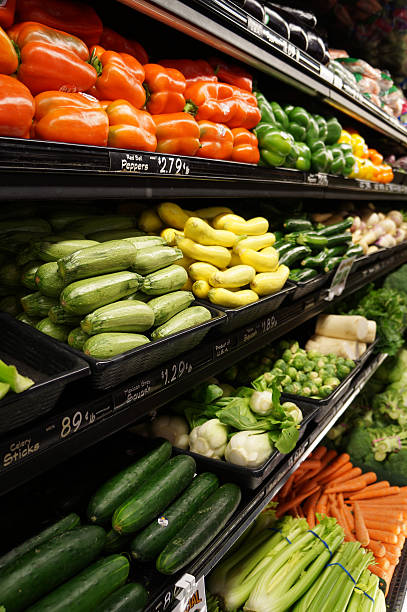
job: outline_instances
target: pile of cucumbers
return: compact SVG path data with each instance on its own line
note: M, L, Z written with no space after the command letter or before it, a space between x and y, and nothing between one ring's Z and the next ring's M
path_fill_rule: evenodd
M229 483L220 486L217 477L211 473L202 473L195 476L196 466L191 456L181 455L171 458L172 448L168 441L164 441L140 459L104 483L91 498L86 512L90 525L81 525L79 516L72 513L0 557L0 604L9 612L28 610L32 612L64 612L72 609L84 612L143 611L147 602L147 594L141 582L128 582L131 560L142 562L154 562L161 573L171 575L182 568L207 547L225 525L240 503L241 493L237 485Z
M211 318L210 310L202 306L191 306L194 300L193 292L183 289L189 279L185 268L175 262L182 259L182 253L179 249L167 246L162 237L144 234L135 228L135 218L117 215L94 215L76 218L54 215L50 222L44 219L30 219L30 233L21 229L21 219L0 222L0 234L7 240L10 236L20 247L17 253L8 252L9 257L0 267L0 294L14 289L14 293L0 303L0 309L7 311L46 334L96 358L105 359L205 322ZM21 297L21 288L29 292ZM4 262L5 251L1 251L0 256Z
M274 247L279 255L279 262L290 268L289 279L295 282L305 282L315 277L319 274L330 272L336 268L343 259L351 257L361 257L364 253L362 246L352 244L352 236L350 229L354 220L350 217L343 221L329 226L316 225L306 218L291 218L284 221L282 231L275 232L276 240Z

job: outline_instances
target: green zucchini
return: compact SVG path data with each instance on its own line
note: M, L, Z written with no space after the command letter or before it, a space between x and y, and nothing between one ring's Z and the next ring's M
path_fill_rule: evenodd
M56 262L61 258L71 254L81 249L99 244L95 241L91 240L64 240L56 243L52 242L43 241L35 244L34 247L36 250L38 257L45 262Z
M77 281L64 288L60 296L60 302L64 309L74 314L83 315L87 314L102 306L119 300L137 291L142 281L142 277L136 273L126 271L122 271Z
M328 259L325 264L324 269L325 272L329 272L336 268L339 264L344 258L345 257L339 256L337 257L333 257Z
M60 325L69 325L72 329L72 325L80 326L81 318L65 311L59 303L50 309L48 313L49 319L54 323Z
M277 245L278 246L274 245L273 246L278 253L280 258L281 257L288 252L293 248L293 245L289 242L283 242L285 241L281 242Z
M130 568L128 559L121 555L111 555L94 563L49 594L29 608L26 612L92 612L100 609L100 604L109 596L126 582Z
M95 493L90 500L87 510L87 516L94 523L103 524L110 520L116 508L122 504L126 499L132 495L140 484L155 474L158 468L166 462L170 458L172 450L171 444L166 440L158 447L154 449L133 464L124 469L104 483Z
M100 526L87 526L72 529L40 544L26 553L9 566L3 569L0 574L0 601L6 608L7 612L20 612L91 563L102 551L105 539L105 532Z
M297 237L297 244L308 246L314 249L322 249L326 247L335 246L334 244L330 245L328 243L328 237L319 235L317 232L311 232L307 233L303 233Z
M167 267L183 257L182 251L180 249L168 246L155 246L144 248L138 252L135 262L132 267L133 270L143 275L151 274L152 273L163 268Z
M0 284L11 288L15 287L19 287L21 283L21 271L19 267L13 262L8 263L4 264L0 267Z
M356 257L360 257L364 255L364 251L362 246L357 244L352 244L354 245L349 246L348 250L346 250L345 257L348 258L356 256Z
M339 245L325 249L326 255L327 253L328 258L343 255L347 252L348 248L348 244L341 244Z
M50 262L42 264L38 268L35 277L36 287L43 295L58 298L66 284L58 272L58 266L57 262Z
M15 296L10 295L3 297L0 301L0 312L5 312L15 317L20 314L21 310L20 300Z
M23 312L16 316L16 319L33 327L35 327L39 321L41 319L35 318L33 318L29 316L24 312Z
M114 332L110 333L101 333L90 337L84 344L82 349L84 353L94 358L101 359L108 359L117 355L139 347L150 342L150 340L144 335L133 333L127 333Z
M142 291L138 291L134 293L122 299L124 299L130 301L136 301L147 302L151 299L149 295L144 294Z
M290 218L285 221L283 225L287 233L288 232L307 231L313 229L313 225L309 220L302 218Z
M104 230L93 233L88 235L88 238L100 242L100 243L112 240L121 240L127 238L135 238L139 236L145 236L145 232L136 229L130 228L128 229Z
M305 258L305 259L301 261L301 265L305 268L312 268L319 269L323 267L327 258L327 253L322 249L318 254L309 256Z
M333 246L341 245L345 243L349 245L352 241L352 234L349 232L344 232L344 233L332 235L327 236L327 247L330 248L335 247Z
M111 529L106 533L106 538L105 545L103 551L106 554L119 554L128 551L132 536L130 535L122 535L113 529Z
M64 229L75 221L89 217L90 212L75 212L71 210L65 211L58 211L49 215L47 215L50 222L54 231L58 232Z
M87 315L81 322L81 327L87 334L92 335L104 332L143 332L151 328L154 323L154 313L151 307L147 303L137 301L123 300L99 308Z
M295 282L305 282L312 279L318 275L318 271L314 269L310 268L304 268L297 273L293 275L293 271L290 272L289 279Z
M204 323L212 318L210 311L206 308L202 306L192 306L174 316L165 323L154 330L151 335L152 340L157 340L179 332L185 329Z
M65 325L55 324L48 316L37 323L36 328L43 333L53 338L62 342L66 342L70 331L70 327Z
M147 303L152 308L155 317L154 321L154 325L157 326L161 325L166 322L175 315L189 307L194 300L195 299L193 293L189 291L177 291L154 298Z
M68 284L74 281L110 273L126 270L132 267L137 259L137 249L131 244L123 240L113 240L102 243L98 243L93 246L79 250L58 260L58 268L61 278Z
M0 234L6 234L12 232L37 233L51 232L52 229L50 225L46 220L39 218L23 218L17 218L0 221Z
M21 273L21 283L27 288L33 291L35 291L37 288L35 280L37 269L44 263L38 260L34 260L27 263L23 266Z
M85 240L85 235L79 232L69 231L62 231L56 234L48 234L43 236L41 240L44 242L49 242L56 243L68 240ZM38 245L38 238L33 243Z
M81 232L86 236L101 231L133 228L135 224L133 218L119 215L97 215L95 216L91 216L74 221L67 226L66 229Z
M144 236L131 237L123 239L132 244L139 250L156 246L161 246L166 244L165 240L158 236L152 236L146 235Z
M318 231L318 235L329 236L339 234L344 232L348 229L353 225L353 217L349 217L341 222L331 225L329 225Z
M42 233L22 232L15 232L15 233L3 235L0 234L0 236L3 240L2 248L8 252L13 254L17 257L21 250L28 247L34 241L38 241L42 240L46 234Z
M98 608L98 612L141 612L144 610L147 603L148 596L146 591L142 584L138 583L127 583L109 596Z
M188 279L187 271L181 266L175 264L159 270L150 274L144 278L142 288L142 290L145 294L158 296L175 291L180 290L184 285Z
M159 515L189 484L192 480L196 469L195 461L189 455L179 455L169 460L156 471L148 480L144 482L134 494L115 510L112 520L112 527L121 534L134 533L148 524L151 520Z
M162 516L154 520L142 531L138 533L131 543L131 552L133 557L138 560L144 561L153 561L185 524L199 509L207 498L218 488L219 482L217 477L211 473L202 473L194 478L192 482L180 497L164 511Z
M21 298L21 304L24 310L29 316L36 317L47 317L49 311L51 307L58 304L57 299L52 297L42 295L38 290L37 292L29 294Z
M281 255L279 255L279 265L286 265L290 267L297 261L303 258L308 256L311 252L310 248L306 246L299 246L289 245L291 246L290 250L286 251Z
M73 512L62 519L51 525L37 534L11 550L7 553L0 557L0 577L2 571L13 563L19 558L29 551L40 545L44 542L49 540L60 533L64 533L80 525L80 519L78 515Z
M164 574L173 574L185 566L210 544L215 536L221 531L240 503L241 497L241 492L238 486L231 483L227 483L214 492L201 506L172 540L167 545L158 557L156 564L157 570Z
M80 327L75 327L77 328L72 329L69 334L67 339L68 345L75 349L82 351L85 343L89 337Z

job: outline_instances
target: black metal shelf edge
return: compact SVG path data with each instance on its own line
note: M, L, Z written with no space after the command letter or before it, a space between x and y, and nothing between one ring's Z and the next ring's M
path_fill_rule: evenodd
M121 2L193 37L260 70L277 77L312 95L318 94L326 102L402 144L407 144L407 131L397 120L369 101L358 91L354 91L322 64L235 5L225 0L193 0L187 3L180 0L120 0Z
M389 612L405 612L405 606L407 599L407 546L404 546L397 566L393 575L388 595L386 599L386 607Z

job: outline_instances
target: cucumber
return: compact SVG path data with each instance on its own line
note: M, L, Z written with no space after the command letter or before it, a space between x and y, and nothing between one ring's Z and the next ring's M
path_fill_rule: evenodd
M79 326L81 321L81 317L72 314L65 311L59 303L50 309L48 315L49 319L54 323L60 325L69 325L72 329L72 325Z
M45 262L55 262L59 259L81 249L99 244L95 241L91 240L64 240L56 243L52 242L43 241L35 244L34 247L40 259Z
M35 318L33 318L29 316L24 312L23 312L16 316L16 319L33 327L35 327L39 321L41 319Z
M204 323L212 318L210 311L206 308L202 306L192 306L174 316L165 323L154 330L151 334L152 340L157 340L179 332L185 329Z
M52 229L50 225L46 220L38 218L17 218L0 221L0 234L4 234L12 232L41 233L45 232L49 233Z
M112 520L112 527L121 534L133 533L147 525L151 520L159 515L189 484L192 480L196 469L195 461L189 455L180 455L171 459L163 465L138 489L136 493L115 510Z
M160 246L156 245L140 250L137 254L136 260L132 267L133 270L143 275L151 274L152 273L163 268L167 267L183 257L182 251L180 249L164 245Z
M188 279L188 275L186 271L182 266L176 265L171 265L150 274L144 278L142 290L145 294L157 296L176 291L181 289Z
M145 236L141 236L125 238L124 240L128 241L135 246L139 250L152 247L153 246L161 246L166 244L165 240L158 236L151 236L147 235Z
M87 334L92 335L104 332L143 332L150 328L154 323L154 313L150 306L143 302L123 300L102 307L87 315L81 322L81 327Z
M189 291L177 291L154 298L147 303L152 308L155 317L154 322L155 326L161 325L166 322L175 315L189 307L194 300L195 299L193 293Z
M217 477L211 473L203 473L194 478L190 485L178 499L163 512L163 516L158 519L153 520L145 529L136 535L131 544L131 552L133 557L138 560L144 561L152 561L156 558L169 542L195 513L202 505L205 500L218 488L219 482Z
M88 238L100 242L100 243L112 240L123 240L121 239L136 237L145 235L145 233L136 229L131 228L127 229L104 230L93 233L88 235Z
M240 489L236 484L228 483L221 487L207 499L172 540L167 545L158 557L156 564L158 571L164 574L173 574L186 565L208 546L217 534L221 531L240 503L241 495Z
M87 213L82 211L83 212L73 212L71 209L66 211L58 211L49 215L47 215L52 227L54 231L58 232L64 229L75 221L80 219L84 219L88 217L91 211Z
M119 554L128 551L130 543L132 536L128 535L125 536L120 534L116 531L112 529L106 533L106 538L105 544L103 552L107 554Z
M11 295L3 297L0 301L0 312L5 312L15 317L21 312L20 300L14 296Z
M111 555L92 564L83 571L30 607L26 612L92 612L100 609L100 604L109 596L126 582L130 570L129 561L123 555Z
M90 337L84 344L82 349L84 353L94 358L101 359L108 359L117 355L139 347L150 342L150 340L144 335L133 333L113 333L101 333Z
M11 288L15 287L19 287L21 283L21 269L13 262L8 263L4 264L0 267L0 284Z
M57 262L49 262L39 266L35 278L36 288L44 295L57 298L60 294L67 283L62 279L58 271L58 266Z
M348 248L353 248L351 245L351 247L347 244L341 244L343 245L339 245L329 248L325 249L325 251L327 255L327 257L334 257L338 256L343 255L348 252ZM362 254L363 252L363 248L361 247L359 248L362 250Z
M42 531L11 550L0 558L0 573L17 559L21 557L26 553L44 542L49 540L58 534L66 532L80 525L80 519L78 515L73 512Z
M123 586L113 593L105 600L102 603L98 609L98 612L142 612L145 608L147 602L148 596L146 591L142 584L138 583L130 583Z
M70 326L59 325L54 323L48 316L37 323L36 328L43 333L53 338L62 342L66 342L70 331Z
M98 243L96 245L82 249L58 260L58 268L60 276L67 284L77 280L125 270L133 266L137 258L137 249L130 243L123 240L111 240L102 244Z
M126 468L111 478L100 487L92 497L87 508L87 516L93 523L104 524L111 518L116 508L122 504L126 499L132 495L137 487L148 478L154 475L158 468L166 462L170 458L172 450L171 444L166 440L159 447L154 449L130 466Z
M29 316L38 317L47 317L49 311L51 307L58 304L57 299L52 297L42 295L38 290L37 292L29 294L21 298L21 304L24 310Z
M136 301L148 302L151 298L147 295L145 294L141 291L138 291L126 297L125 300Z
M122 271L77 281L64 288L60 296L60 303L65 310L74 314L83 315L87 314L102 306L119 300L137 291L142 281L142 277L136 273L126 271Z
M99 526L87 526L85 527L78 527L61 534L57 535L50 540L44 542L26 553L0 572L0 600L8 612L19 612L67 580L92 562L102 551L105 539L105 531Z
M66 228L68 230L78 231L86 235L92 234L101 231L133 228L135 224L133 218L124 216L114 215L99 215L95 216L91 216L71 222Z
M69 334L67 339L68 345L75 349L82 351L85 343L89 337L80 327L75 327L77 328L72 329Z
M35 281L36 273L39 267L43 265L43 261L35 260L29 262L24 265L21 271L21 276L20 278L22 285L31 290L34 291L37 289L36 283Z

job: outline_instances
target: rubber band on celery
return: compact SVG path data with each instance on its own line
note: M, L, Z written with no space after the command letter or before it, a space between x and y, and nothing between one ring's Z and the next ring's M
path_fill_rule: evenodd
M337 566L341 567L349 577L355 585L355 587L353 588L360 590L374 603L374 599L364 591L364 590L357 586L357 583L349 572L343 565L338 562L334 562L336 563L330 563L325 567L333 566Z
M332 559L333 555L332 551L330 550L329 546L317 533L312 530L307 530L311 533L321 541L327 549L330 554L330 558Z
M281 529L274 528L272 527L267 528L273 531L278 532L282 535L284 539L286 539L289 544L293 543L287 538L289 537L284 536Z

